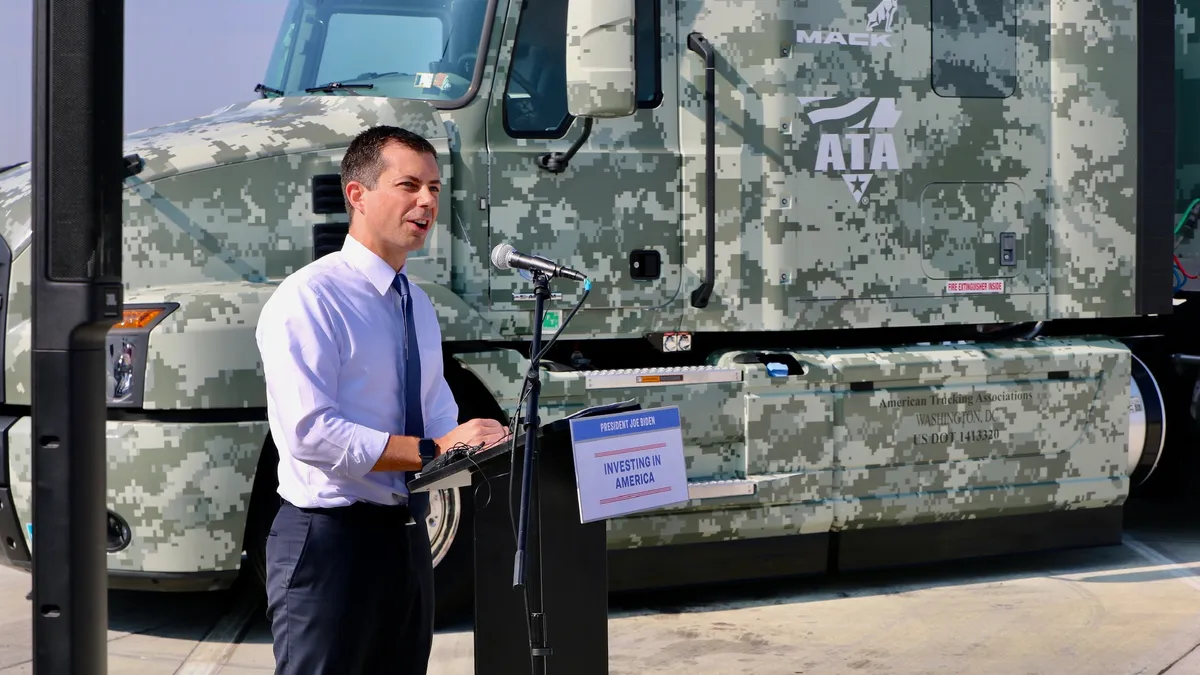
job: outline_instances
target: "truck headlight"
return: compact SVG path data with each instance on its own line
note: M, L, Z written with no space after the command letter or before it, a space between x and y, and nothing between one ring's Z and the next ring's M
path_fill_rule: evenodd
M110 345L110 351L112 355L111 374L112 387L110 397L111 401L119 401L127 399L132 390L134 375L134 365L136 349L130 340L122 339L119 349L113 349L114 345Z
M158 305L127 305L124 309L122 321L114 326L107 335L106 354L108 359L107 378L107 404L115 407L141 407L144 397L144 387L149 337L151 332L165 317L178 308L177 304Z

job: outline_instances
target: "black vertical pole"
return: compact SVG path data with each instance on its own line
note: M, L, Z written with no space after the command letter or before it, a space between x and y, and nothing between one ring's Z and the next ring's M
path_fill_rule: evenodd
M34 133L32 188L34 233L32 403L33 457L33 616L34 672L39 675L106 674L107 599L105 547L106 509L106 470L104 426L106 411L104 341L109 328L120 319L122 309L120 228L122 179L124 0L35 0Z
M526 376L529 384L528 407L524 422L525 442L518 521L518 532L514 565L514 588L524 587L529 634L531 661L531 673L541 675L548 672L547 658L553 653L548 645L541 582L541 547L535 543L535 556L527 557L528 542L536 535L540 540L539 505L533 496L537 450L536 439L540 429L539 410L540 376L540 353L542 349L542 326L545 302L551 296L549 275L533 271L535 290L535 307L530 350L530 365Z

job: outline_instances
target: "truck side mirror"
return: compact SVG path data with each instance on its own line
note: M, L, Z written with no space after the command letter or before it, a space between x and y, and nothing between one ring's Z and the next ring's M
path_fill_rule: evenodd
M636 109L635 28L635 0L570 0L567 17L566 56L567 106L573 116L586 118L614 118L632 115Z

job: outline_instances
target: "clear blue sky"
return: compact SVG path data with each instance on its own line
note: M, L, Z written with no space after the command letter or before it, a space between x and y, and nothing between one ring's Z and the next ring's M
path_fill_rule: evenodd
M129 131L202 114L228 104L256 98L253 88L261 79L288 0L125 0L125 129ZM30 159L32 135L33 0L0 0L0 106L0 167Z

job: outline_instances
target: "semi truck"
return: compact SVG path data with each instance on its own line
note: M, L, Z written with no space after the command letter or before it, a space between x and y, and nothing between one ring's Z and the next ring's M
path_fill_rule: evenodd
M443 368L464 419L485 416L518 426L535 322L529 278L488 263L498 244L585 272L591 287L556 278L541 328L552 344L538 369L540 424L619 400L679 409L688 484L687 501L606 521L610 588L629 589L847 570L1119 541L1126 502L1138 488L1177 486L1192 462L1195 384L1192 244L1200 185L1186 104L1196 68L1196 3L1121 0L291 0L261 83L244 103L126 135L123 222L124 316L107 341L107 560L111 588L214 590L264 575L265 542L279 501L261 363L254 338L259 311L283 278L341 246L348 228L338 165L351 138L372 125L395 125L419 132L435 145L443 180L439 219L408 271L438 309ZM4 361L0 415L0 561L25 570L31 567L31 218L29 165L0 173L0 279ZM470 605L474 491L455 487L434 493L429 521L440 613Z

